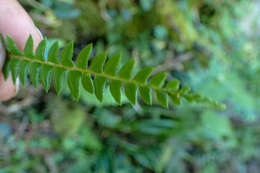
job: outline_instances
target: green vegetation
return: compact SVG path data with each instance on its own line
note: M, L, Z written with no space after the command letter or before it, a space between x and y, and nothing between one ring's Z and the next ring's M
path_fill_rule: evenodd
M98 100L102 103L106 84L109 80L110 91L116 102L120 105L121 103L121 90L124 83L124 90L126 96L132 105L136 105L138 89L139 87L139 92L144 102L150 105L152 104L152 90L156 91L157 99L158 101L163 107L168 108L168 96L172 99L173 103L180 104L181 97L186 98L188 101L205 102L209 103L216 107L224 109L226 107L217 103L196 93L190 93L190 87L179 87L180 83L178 80L174 79L169 81L165 87L164 86L167 75L165 72L161 72L154 75L148 83L147 81L151 74L153 69L152 67L145 67L136 74L134 78L132 77L135 64L135 59L131 59L118 70L121 58L121 54L116 54L111 57L105 65L107 54L103 53L95 56L89 68L88 68L88 61L92 48L91 44L87 45L79 54L75 63L72 61L74 44L72 42L65 46L59 58L59 48L58 41L52 44L50 49L46 50L47 44L47 40L43 39L37 47L35 53L33 51L33 40L31 36L27 40L24 50L24 53L19 50L13 39L7 36L7 42L3 37L2 39L8 52L8 60L5 62L4 69L5 78L6 80L11 72L14 84L17 78L21 79L22 84L25 85L29 74L33 85L37 88L40 82L47 93L50 88L52 80L56 91L59 95L67 84L74 99L79 101L80 93L80 83L85 90L91 94L95 93ZM94 76L94 83L92 78L92 76Z
M8 48L13 47L5 71L11 70L13 77L19 76L22 83L26 84L28 72L32 84L22 88L17 97L6 103L0 103L0 173L19 172L56 173L60 172L69 173L130 173L134 172L177 173L219 173L242 172L257 173L259 169L260 155L260 130L259 125L260 103L259 76L260 72L258 23L257 22L257 2L242 0L157 0L117 0L111 1L77 0L21 0L21 2L33 18L42 31L49 39L42 42L48 53L36 52L37 56L32 55L32 40L28 42L24 53L20 52L9 38ZM189 99L180 97L182 104L170 106L167 110L161 106L167 102L156 99L156 92L144 91L139 102L135 102L137 95L114 94L110 87L103 87L105 79L99 79L92 73L89 82L94 84L75 88L74 84L79 82L78 75L72 74L66 77L67 82L55 79L59 73L52 73L54 80L52 86L48 67L39 74L39 78L31 75L33 70L37 71L38 67L31 67L23 60L34 61L43 65L56 64L67 66L90 65L86 71L101 74L113 73L123 67L107 69L109 64L119 64L119 51L122 55L122 64L135 63L135 67L126 69L134 74L142 71L150 72L150 68L144 68L152 66L153 70L147 84L151 83L156 74L168 74L167 81L175 79L172 83L176 86L180 83L179 92L186 86L191 86L191 93L199 93L227 106L226 110L220 111L204 104L188 103ZM58 42L63 50L60 56L69 56L58 63L56 59L48 59L46 64L46 57L58 57ZM64 43L75 39L75 59L71 59L73 45ZM104 52L110 55L102 71L103 64L98 58L105 60ZM83 63L77 63L82 51L89 59L81 59ZM105 81L112 85L110 74ZM24 56L17 64L16 56ZM70 94L79 101L72 101ZM118 84L114 84L114 89L118 91ZM90 45L85 48L90 42L94 45L92 50ZM143 84L146 79L141 74ZM130 106L129 101L136 104ZM153 102L153 105L144 104Z

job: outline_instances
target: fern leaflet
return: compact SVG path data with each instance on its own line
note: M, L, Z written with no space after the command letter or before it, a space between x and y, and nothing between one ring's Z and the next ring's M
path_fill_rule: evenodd
M119 53L114 55L106 61L107 57L106 52L95 56L92 60L90 65L88 64L90 55L92 50L92 43L83 48L74 62L72 59L73 55L73 41L66 45L59 56L59 46L57 41L47 51L46 46L47 40L45 39L40 42L34 54L33 51L33 40L31 36L28 38L23 52L19 50L12 38L8 36L5 39L1 36L8 53L8 57L3 70L6 79L11 74L15 84L15 79L19 77L23 85L26 85L28 75L36 89L40 83L47 93L49 91L52 82L57 93L60 94L65 87L67 85L73 98L78 100L80 96L80 84L88 93L94 93L99 101L102 102L103 98L103 94L106 86L109 86L111 94L117 103L121 105L121 98L123 87L126 96L130 103L134 105L136 104L139 91L141 97L145 103L151 105L153 92L155 93L158 103L167 108L169 103L168 98L175 104L178 105L181 103L181 98L183 98L190 102L207 103L217 108L224 109L224 105L218 103L197 93L191 93L189 87L184 87L180 88L180 82L175 79L171 80L166 83L167 74L163 72L158 73L150 77L152 71L152 67L148 67L141 69L134 77L133 72L135 64L135 59L131 59L120 68L119 67L121 57Z

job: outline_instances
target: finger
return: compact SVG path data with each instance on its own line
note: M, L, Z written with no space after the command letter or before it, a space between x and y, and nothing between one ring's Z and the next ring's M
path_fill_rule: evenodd
M4 35L8 35L12 37L18 46L22 51L24 47L26 42L26 41L30 34L31 34L34 40L34 46L36 47L37 44L42 40L42 36L38 29L35 26L33 22L29 16L21 6L16 0L0 0L0 33ZM0 70L0 101L7 100L15 95L17 90L16 86L12 83L11 77L10 77L5 81L1 72ZM2 55L0 55L0 63L4 61L4 54L2 53ZM2 51L0 50L1 53Z

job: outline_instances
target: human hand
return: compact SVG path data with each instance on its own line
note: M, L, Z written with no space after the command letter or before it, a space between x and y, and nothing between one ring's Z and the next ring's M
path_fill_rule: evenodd
M11 36L14 40L20 49L23 50L25 44L30 34L31 34L34 40L34 46L38 45L38 43L42 40L42 36L40 32L35 26L31 18L17 1L18 0L0 0L0 32L4 37L7 35ZM0 101L4 101L9 99L15 95L18 89L18 87L14 85L12 81L11 76L5 81L1 71L5 58L5 51L1 42L0 43Z

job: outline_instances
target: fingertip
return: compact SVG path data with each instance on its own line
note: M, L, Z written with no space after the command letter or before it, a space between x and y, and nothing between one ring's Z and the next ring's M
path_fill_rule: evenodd
M0 32L5 38L7 34L8 35L12 37L16 43L20 50L23 50L26 42L30 34L33 38L34 42L34 49L38 45L43 38L39 30L34 24L31 18L30 17L22 7L16 0L0 0ZM1 71L1 69L0 71L0 101L5 101L15 96L18 90L18 85L13 84L11 76L6 80L5 80ZM3 48L0 44L0 70L2 64L3 66L3 62L5 57L5 52Z
M6 80L4 80L4 78L1 72L0 75L0 101L4 101L8 100L16 95L16 94L18 90L18 86L13 84L11 76Z
M12 37L20 49L23 50L26 42L30 34L31 35L32 35L34 42L34 46L35 48L38 44L43 38L39 30L34 24L31 18L30 17L23 8L17 1L12 0L10 1L0 1L0 31L4 36L8 35Z

